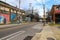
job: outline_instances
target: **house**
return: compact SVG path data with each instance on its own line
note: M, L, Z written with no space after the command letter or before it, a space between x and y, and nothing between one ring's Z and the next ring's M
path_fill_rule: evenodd
M5 2L1 1L0 2L0 16L3 16L6 20L6 24L11 23L11 21L15 21L13 20L16 19L18 15L22 15L26 12L25 11L13 6ZM4 21L3 20L3 22L4 22Z
M60 5L53 5L51 10L50 13L51 17L52 15L52 21L56 23L60 23Z

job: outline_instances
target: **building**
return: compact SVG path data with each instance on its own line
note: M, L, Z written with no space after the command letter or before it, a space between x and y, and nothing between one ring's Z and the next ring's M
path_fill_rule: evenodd
M53 5L51 10L50 13L51 17L52 15L52 21L58 23L60 22L60 5Z
M6 22L5 23L7 24L17 20L17 16L19 15L23 15L25 12L25 11L13 6L9 4L2 1L0 1L0 16L3 16L4 17ZM20 11L19 12L19 10L20 10ZM1 19L0 18L0 20L1 20Z

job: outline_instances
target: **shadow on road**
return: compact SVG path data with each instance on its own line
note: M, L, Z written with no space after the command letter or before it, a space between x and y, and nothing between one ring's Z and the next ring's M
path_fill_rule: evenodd
M28 36L23 40L31 40L33 36Z

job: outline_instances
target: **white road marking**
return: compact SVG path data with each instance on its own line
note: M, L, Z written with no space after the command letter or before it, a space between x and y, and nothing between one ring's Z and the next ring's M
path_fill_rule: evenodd
M21 34L25 32L26 31L20 31L16 32L10 35L4 37L0 39L1 40L2 40L15 35L21 33Z
M22 34L26 32L24 31L22 31L22 32L18 34L7 39L8 40L10 40L14 38L14 37L18 37L17 36Z

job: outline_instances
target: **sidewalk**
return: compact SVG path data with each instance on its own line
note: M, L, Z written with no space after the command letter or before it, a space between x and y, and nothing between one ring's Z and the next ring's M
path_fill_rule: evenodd
M52 27L51 29L53 33L54 31L54 35L56 39L56 40L60 40L60 28L57 27L59 26L55 27Z
M17 24L10 24L0 25L0 29L4 28L8 28L13 27L20 25L28 24L28 21L27 23L23 23Z
M42 32L40 33L36 33L36 35L31 39L34 40L60 40L60 30L56 28L52 28L48 25L44 27Z
M10 26L14 27L12 26L22 25L20 24L7 24L3 25L0 25L0 29L3 28L12 27Z

